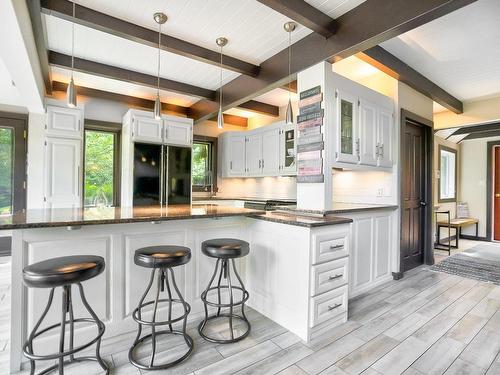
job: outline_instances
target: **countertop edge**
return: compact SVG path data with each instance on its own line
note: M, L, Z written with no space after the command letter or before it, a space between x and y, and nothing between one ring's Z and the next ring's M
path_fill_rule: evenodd
M311 228L316 227L338 225L345 224L349 224L353 222L353 220L349 218L336 217L334 221L328 222L324 222L320 221L312 223L298 222L291 220L289 220L262 215L250 215L249 218L266 221L295 226L306 227ZM307 218L305 219L312 220Z

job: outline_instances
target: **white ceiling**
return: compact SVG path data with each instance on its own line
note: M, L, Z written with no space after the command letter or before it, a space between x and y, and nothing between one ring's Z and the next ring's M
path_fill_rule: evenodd
M460 100L470 100L491 97L500 95L500 27L499 23L500 7L500 0L479 0L474 3L383 43L380 45Z
M287 47L288 38L282 27L288 18L254 0L188 0L184 1L150 0L145 1L129 0L76 0L76 3L157 31L157 25L153 19L153 14L158 11L164 11L170 19L162 27L162 32L218 52L215 39L220 36L226 36L230 41L224 49L225 54L257 65ZM157 49L82 26L75 25L75 56L156 76ZM161 76L170 79L214 90L219 87L219 71L217 67L170 53L161 51ZM71 23L55 17L45 15L49 49L71 55ZM337 17L362 3L365 0L307 0L310 4L333 17ZM133 91L131 86L137 86L102 78L93 78L83 74L76 74L75 84L116 92L123 90ZM178 100L177 104L197 101L199 99L171 93L164 93L167 98ZM300 40L312 31L300 25L292 35L292 42ZM266 96L263 101L271 103L282 103L283 94L275 90L276 98ZM68 69L51 68L52 72L62 79L68 80ZM224 84L240 75L225 69L224 74ZM141 89L136 96L143 95L151 96L148 89Z

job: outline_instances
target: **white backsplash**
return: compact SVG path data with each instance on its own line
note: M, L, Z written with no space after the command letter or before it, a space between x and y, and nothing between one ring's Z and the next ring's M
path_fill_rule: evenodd
M237 197L260 198L289 199L296 199L296 177L274 177L252 178L222 178L218 177L218 187L219 191L216 196L223 197Z
M392 172L378 171L344 171L335 170L333 173L333 196L334 202L351 203L386 204L393 204L397 201L394 190L392 185L393 181L393 177Z

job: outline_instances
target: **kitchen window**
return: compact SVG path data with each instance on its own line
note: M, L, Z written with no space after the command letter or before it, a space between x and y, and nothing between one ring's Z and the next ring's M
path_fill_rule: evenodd
M193 140L192 157L192 187L194 192L217 192L216 179L217 173L216 169L217 153L217 138L200 136L195 135Z
M456 202L457 165L456 150L440 145L439 148L439 197L438 202Z
M85 126L84 171L84 193L83 202L85 207L94 207L119 206L120 178L120 138L121 124L101 122L97 122L86 120Z

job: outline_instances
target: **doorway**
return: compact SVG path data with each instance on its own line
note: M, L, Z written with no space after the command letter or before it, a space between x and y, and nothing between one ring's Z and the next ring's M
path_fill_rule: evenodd
M400 252L400 272L402 273L425 263L432 264L433 260L431 245L432 183L432 122L403 110L402 109L401 154L401 227Z
M14 212L26 209L26 155L27 149L26 145L27 133L27 116L15 114L0 113L0 215L9 215ZM11 240L10 236L0 236L0 256L5 255L10 255Z

